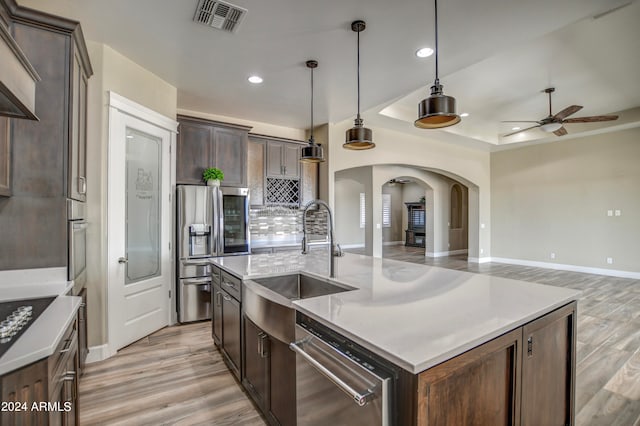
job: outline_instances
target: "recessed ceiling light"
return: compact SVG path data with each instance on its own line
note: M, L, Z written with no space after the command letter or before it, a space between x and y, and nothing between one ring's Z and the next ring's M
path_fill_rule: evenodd
M468 117L469 115L469 113L463 112L465 113L461 113L460 116L461 117Z
M512 127L511 131L512 130L515 130L513 131L518 130L519 130L522 128L517 126L516 127Z
M254 84L259 84L263 82L263 80L260 76L254 75L253 75L248 78L248 81Z
M423 58L431 56L434 52L433 48L425 47L423 48L421 48L415 52L416 56L420 58Z

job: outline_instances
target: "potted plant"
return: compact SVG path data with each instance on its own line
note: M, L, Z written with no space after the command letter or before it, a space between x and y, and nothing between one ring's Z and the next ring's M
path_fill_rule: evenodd
M210 186L219 186L221 181L224 179L224 173L220 169L213 167L209 167L203 171L203 180Z

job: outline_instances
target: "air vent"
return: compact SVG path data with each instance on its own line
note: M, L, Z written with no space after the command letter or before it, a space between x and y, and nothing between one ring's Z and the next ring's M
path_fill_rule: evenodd
M204 0L200 0L194 16L194 21L214 28L229 32L235 33L247 12L246 9L222 1Z

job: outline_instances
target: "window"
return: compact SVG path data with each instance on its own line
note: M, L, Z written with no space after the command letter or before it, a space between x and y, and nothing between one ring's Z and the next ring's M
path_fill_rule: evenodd
M366 208L365 197L365 193L360 193L360 208L359 206L360 212L360 228L364 228L366 223Z
M391 194L382 194L382 227L391 227Z

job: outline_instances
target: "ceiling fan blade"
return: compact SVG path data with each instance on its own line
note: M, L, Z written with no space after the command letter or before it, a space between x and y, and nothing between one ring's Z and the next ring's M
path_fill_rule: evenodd
M584 107L577 105L571 105L554 115L553 118L554 121L559 121L575 113Z
M525 120L520 120L516 121L501 121L501 123L540 123L539 121Z
M518 130L504 135L501 136L503 137L507 137L529 130L540 127L540 124L534 126Z
M563 120L563 123L584 123L595 122L612 121L618 119L618 115L601 115L599 116L592 116L572 118L567 119Z
M567 134L568 133L566 129L563 127L561 127L561 128L553 132L556 136L562 136Z

